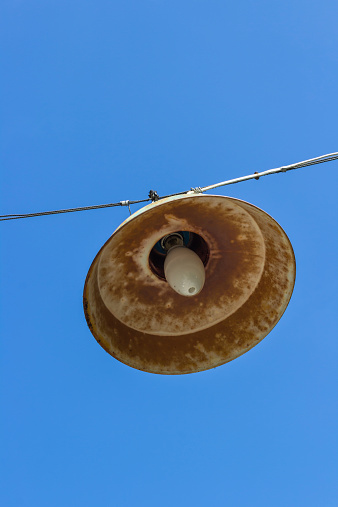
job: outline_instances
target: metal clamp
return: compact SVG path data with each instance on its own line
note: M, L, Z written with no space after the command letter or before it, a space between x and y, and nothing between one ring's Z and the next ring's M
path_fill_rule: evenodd
M128 200L124 200L126 201L120 201L120 205L123 206L128 206L129 212L131 216L132 212L131 214L130 204L130 201Z
M153 190L150 190L148 195L150 199L151 199L153 203L154 202L158 200L159 200L159 196L157 192Z

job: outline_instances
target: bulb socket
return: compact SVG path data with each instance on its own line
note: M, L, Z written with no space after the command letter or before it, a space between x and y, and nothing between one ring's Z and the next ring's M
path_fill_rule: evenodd
M160 241L162 247L164 251L168 253L171 248L178 246L185 246L184 243L183 235L175 232L169 235L163 237Z

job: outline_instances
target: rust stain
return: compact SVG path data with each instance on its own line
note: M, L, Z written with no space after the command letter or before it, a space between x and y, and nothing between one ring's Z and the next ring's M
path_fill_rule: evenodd
M149 372L167 374L181 374L208 369L228 362L250 349L268 334L284 312L292 293L295 276L295 263L291 244L281 227L267 214L249 203L221 196L195 195L160 200L144 208L121 225L98 253L88 273L84 291L84 305L87 322L93 334L107 352L128 365ZM200 294L191 298L185 298L175 293L164 280L157 277L150 269L148 259L151 249L162 236L178 230L187 230L198 234L209 244L210 256L206 268L206 283Z
M237 310L255 289L263 271L265 252L264 240L259 228L251 215L237 205L230 202L224 210L219 209L215 215L215 204L210 198L197 202L192 200L176 201L170 203L170 213L164 213L160 206L154 207L152 212L139 216L126 227L117 231L106 246L100 257L98 269L98 283L102 300L106 306L117 319L136 330L157 335L181 335L208 328ZM206 268L206 283L202 293L192 298L183 298L172 290L165 280L160 280L149 268L149 254L154 244L162 237L178 230L187 230L204 236L210 250L209 262ZM158 301L170 302L166 309ZM204 302L202 312L200 302Z

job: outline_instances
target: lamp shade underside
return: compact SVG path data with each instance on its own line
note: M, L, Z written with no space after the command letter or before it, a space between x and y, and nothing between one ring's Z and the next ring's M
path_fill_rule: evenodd
M232 360L246 352L262 340L276 324L286 309L292 293L295 279L295 261L292 247L285 233L278 223L262 210L246 202L227 197L208 195L184 195L159 200L141 209L123 222L97 254L88 273L84 290L84 309L89 328L100 345L111 355L125 364L147 372L165 374L184 374L210 369ZM150 262L152 249L164 237L179 231L187 231L193 238L201 238L209 253L202 258L205 268L205 284L200 293L192 297L185 297L174 291L163 277L157 275Z

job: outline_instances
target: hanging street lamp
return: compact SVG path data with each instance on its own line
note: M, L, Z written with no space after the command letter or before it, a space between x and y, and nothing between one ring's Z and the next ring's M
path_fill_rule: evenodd
M279 321L290 300L295 280L295 260L291 243L280 225L266 213L253 205L237 199L217 195L187 194L157 200L136 212L121 224L98 253L89 270L84 289L84 311L89 328L98 342L107 352L120 361L139 370L161 374L185 374L210 369L235 359L259 343Z

